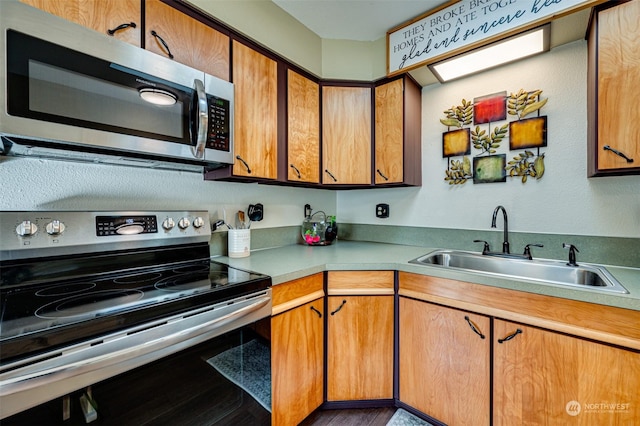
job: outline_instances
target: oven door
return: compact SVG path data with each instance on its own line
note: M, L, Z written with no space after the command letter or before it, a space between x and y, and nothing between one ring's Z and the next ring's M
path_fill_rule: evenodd
M4 365L0 374L0 419L7 417L50 400L168 356L271 316L271 288L262 291L152 322L145 323L139 326L65 347L61 349Z

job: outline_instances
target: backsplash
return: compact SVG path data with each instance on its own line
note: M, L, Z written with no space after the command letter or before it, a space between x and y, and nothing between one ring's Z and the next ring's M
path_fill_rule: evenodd
M578 263L583 262L632 267L640 268L640 238L628 238L510 232L509 237L512 253L522 253L526 244L543 244L543 248L531 247L533 258L540 258L564 260L568 258L568 250L562 248L562 243L570 243L578 248L577 259ZM473 243L474 239L486 240L496 252L501 250L503 234L501 229L495 231L375 225L340 223L337 245L340 240L366 241L417 246L428 248L439 248L482 251L482 243ZM251 243L251 251L302 243L299 226L268 228L252 230ZM227 255L227 232L215 232L210 243L212 255ZM316 249L322 250L323 246Z

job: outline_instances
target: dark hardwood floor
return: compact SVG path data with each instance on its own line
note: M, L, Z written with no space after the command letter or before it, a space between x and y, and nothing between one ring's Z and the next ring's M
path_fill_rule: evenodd
M300 426L385 426L397 409L393 407L387 407L385 408L349 409L331 410L317 410L301 423Z

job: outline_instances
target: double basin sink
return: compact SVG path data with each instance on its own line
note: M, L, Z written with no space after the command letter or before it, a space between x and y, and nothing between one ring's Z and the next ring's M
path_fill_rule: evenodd
M543 259L534 259L534 260L493 256L472 252L448 250L438 250L412 260L409 263L447 268L453 270L458 270L483 274L492 276L533 281L545 284L563 285L578 288L623 294L628 292L604 267L591 264L580 264L576 266L570 266L566 262Z

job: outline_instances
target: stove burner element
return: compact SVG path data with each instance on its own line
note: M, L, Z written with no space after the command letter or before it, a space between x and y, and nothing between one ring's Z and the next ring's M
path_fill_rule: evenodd
M61 285L48 287L37 291L35 293L36 296L42 296L46 297L53 296L60 296L84 292L96 287L96 283L90 282L84 283L78 283Z
M114 283L121 284L129 284L144 283L152 281L155 281L163 275L160 273L137 273L139 274L134 274L123 276L118 277L113 280Z
M203 291L211 289L211 282L208 277L208 274L204 275L200 274L195 277L192 273L179 276L172 277L162 280L155 284L155 289L168 292L178 292L196 290L203 290ZM201 278L198 281L197 278Z
M191 265L187 266L183 266L173 269L173 272L180 274L186 273L207 272L209 271L210 267L208 263L207 264Z
M49 319L70 318L74 318L78 319L83 317L92 318L113 311L114 309L121 310L142 298L144 293L138 290L104 290L66 298L49 303L36 310L35 315L40 318Z

